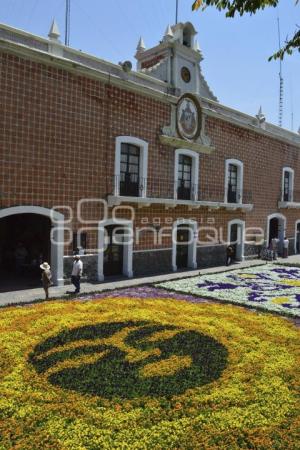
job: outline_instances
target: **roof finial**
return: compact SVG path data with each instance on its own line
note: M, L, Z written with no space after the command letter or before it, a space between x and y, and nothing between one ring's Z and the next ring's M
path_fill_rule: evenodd
M59 41L60 33L58 26L55 20L54 18L51 27L49 31L48 36L50 40Z
M146 50L146 49L144 41L142 37L140 37L136 50L138 51L136 52L142 52Z
M266 118L262 111L262 107L260 106L259 110L256 116L257 121L259 126L263 127L266 120Z
M199 45L198 40L195 40L194 46L194 50L200 53L201 53L201 50Z
M170 26L171 25L168 25L165 32L163 40L166 41L170 41L174 36L173 32Z

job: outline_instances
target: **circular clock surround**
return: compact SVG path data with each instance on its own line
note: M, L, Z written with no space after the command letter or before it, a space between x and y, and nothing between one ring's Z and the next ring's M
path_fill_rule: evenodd
M180 137L186 139L191 140L195 140L199 136L201 129L201 117L202 115L200 103L196 97L188 93L180 97L177 104L177 131Z
M189 69L185 66L181 68L181 77L183 81L187 83L190 82L191 78L191 74Z

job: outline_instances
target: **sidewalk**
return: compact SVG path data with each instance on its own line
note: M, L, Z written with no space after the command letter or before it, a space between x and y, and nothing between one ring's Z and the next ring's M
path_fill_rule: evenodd
M267 262L256 259L234 264L230 267L224 266L215 267L204 269L198 269L190 271L184 271L159 275L145 277L133 278L132 279L124 278L112 281L108 281L100 283L82 283L81 288L81 294L91 293L142 285L195 276L200 273L203 274L217 273L230 270L267 264L265 263ZM0 306L22 303L29 303L40 299L44 299L44 292L42 288L36 288L27 290L11 291L0 294ZM67 285L60 287L54 287L50 288L50 296L54 299L68 297L65 291L73 291L73 286ZM300 255L293 255L286 259L279 258L277 262L282 262L292 264L300 264Z

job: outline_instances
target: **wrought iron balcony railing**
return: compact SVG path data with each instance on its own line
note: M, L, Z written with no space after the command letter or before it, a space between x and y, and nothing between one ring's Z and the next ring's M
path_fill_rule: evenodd
M202 184L200 185L180 180L175 182L170 180L157 177L139 178L134 174L125 178L119 175L114 177L111 181L110 191L114 196L135 197L182 200L229 203L234 204L248 204L252 203L252 193L246 190L224 193L224 187L211 187Z
M287 191L281 191L278 201L283 202L287 202L300 203L300 191L298 190L291 190Z

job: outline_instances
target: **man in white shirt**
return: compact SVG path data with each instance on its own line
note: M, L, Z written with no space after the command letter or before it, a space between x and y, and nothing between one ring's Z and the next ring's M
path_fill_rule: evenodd
M75 255L74 258L73 267L71 277L71 281L74 286L75 286L75 290L74 293L77 294L80 292L80 279L82 275L83 269L83 264L81 260L79 255Z
M283 257L286 258L288 257L289 239L288 241L287 237L285 237L283 243Z

